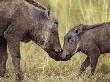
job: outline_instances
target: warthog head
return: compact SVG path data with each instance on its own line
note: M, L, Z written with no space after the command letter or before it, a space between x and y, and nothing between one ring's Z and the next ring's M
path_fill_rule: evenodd
M59 39L58 28L58 20L54 18L54 17L50 15L50 11L46 11L42 10L44 11L36 12L37 23L38 27L34 29L32 33L33 35L34 41L46 51L50 57L58 61L59 59L60 61L60 55L62 50Z
M80 24L80 25L74 27L65 35L64 40L63 51L61 57L62 61L66 61L70 59L76 52L78 52L80 46L80 42L79 37L80 39L80 34L86 29L84 25Z

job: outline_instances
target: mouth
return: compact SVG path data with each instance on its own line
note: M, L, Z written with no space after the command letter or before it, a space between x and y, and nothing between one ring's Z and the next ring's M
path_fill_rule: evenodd
M61 52L57 52L53 50L49 51L47 51L48 55L53 59L56 61L60 61L61 59Z
M61 58L61 61L69 61L73 55L71 54L62 54L60 58Z

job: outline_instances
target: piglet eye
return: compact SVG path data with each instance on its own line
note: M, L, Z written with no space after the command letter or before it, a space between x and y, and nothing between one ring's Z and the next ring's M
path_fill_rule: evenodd
M70 36L68 39L68 42L70 42L71 38Z

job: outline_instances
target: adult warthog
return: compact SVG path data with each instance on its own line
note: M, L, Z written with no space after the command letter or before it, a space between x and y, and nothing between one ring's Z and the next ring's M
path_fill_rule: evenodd
M50 14L49 10L44 10L36 7L28 3L27 1L23 0L4 0L0 1L0 76L3 76L6 70L6 63L8 55L7 54L7 44L9 49L9 50L12 57L12 61L15 67L16 75L17 80L22 80L23 78L22 71L20 67L20 41L27 42L28 42L31 40L35 42L37 44L47 52L49 56L56 60L60 60L60 55L59 55L62 50L61 47L59 40L58 31L58 22L54 17L50 16Z
M61 56L62 60L66 61L70 59L76 52L80 51L86 54L87 56L87 57L84 62L83 62L81 66L80 73L84 73L83 72L90 64L91 68L91 72L90 76L94 74L95 70L100 54L105 53L109 53L110 51L110 22L104 22L106 23L91 25L83 25L83 24L76 26L68 32L65 36L64 41L63 52Z

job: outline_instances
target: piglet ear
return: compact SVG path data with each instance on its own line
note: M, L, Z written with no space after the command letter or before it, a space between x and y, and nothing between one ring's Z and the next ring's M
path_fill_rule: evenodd
M84 32L84 25L82 24L81 23L78 27L80 28L75 29L75 33L79 35L80 34Z
M78 29L75 29L75 33L78 34L79 34Z
M75 29L75 34L78 35L82 32L81 31L80 29Z

